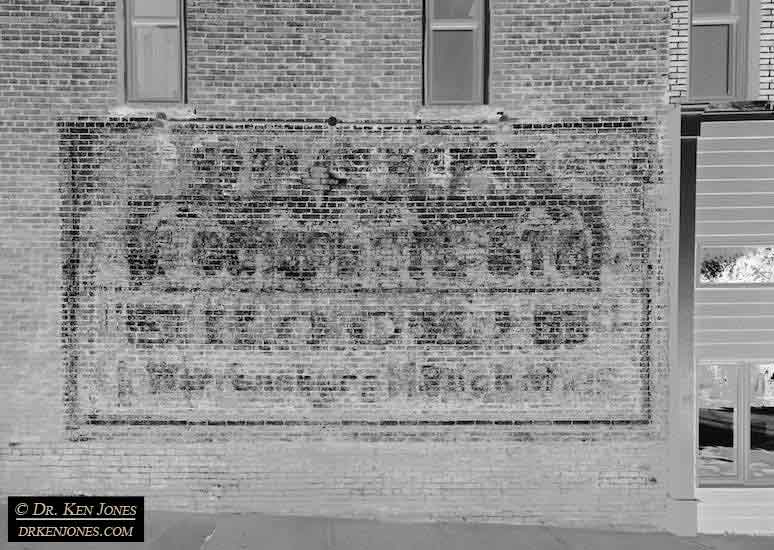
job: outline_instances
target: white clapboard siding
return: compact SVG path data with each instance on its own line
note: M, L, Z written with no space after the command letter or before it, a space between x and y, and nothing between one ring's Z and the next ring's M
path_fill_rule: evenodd
M699 165L697 169L697 184L705 182L735 180L739 179L752 180L766 180L770 181L774 180L774 164L769 158L769 164L750 164L728 165Z
M720 208L768 207L774 207L774 191L765 193L727 193L717 194L697 193L696 202L697 209L702 210L709 208L715 209ZM705 213L697 212L697 214L702 220L706 219ZM744 214L740 211L739 214Z
M710 318L728 316L732 318L749 317L774 317L774 301L770 302L754 302L754 303L738 301L712 302L702 302L698 301L695 305L695 314L697 322L702 317ZM703 295L699 299L706 299Z
M770 121L745 121L741 122L722 122L703 124L698 144L696 193L696 240L709 246L740 245L774 245L774 123ZM727 285L722 287L698 287L695 292L694 332L696 359L701 360L761 360L774 358L774 286Z
M697 315L695 321L694 327L696 332L713 331L759 331L774 330L774 316L744 316L722 315L717 316Z
M735 287L734 285L728 285L721 287L700 287L695 290L695 300L697 305L702 304L741 303L774 303L774 288L767 286L758 286L754 287L744 286Z
M733 179L697 181L696 195L709 194L744 194L749 193L774 194L774 173L771 178L754 180L746 179Z
M701 134L702 138L713 138L736 137L744 138L763 137L774 138L774 124L768 120L747 120L745 121L728 121L704 123L701 127Z
M699 215L705 223L709 221L718 222L733 222L742 220L751 221L770 221L774 220L774 206L756 206L747 207L719 206L712 208L703 208Z
M770 343L774 344L774 327L768 330L754 330L732 329L710 330L695 331L697 343L717 344L722 343L738 344L739 343L762 343L760 344Z
M716 151L702 151L698 156L698 161L701 166L744 166L769 165L774 164L774 150L746 150ZM748 147L752 144L748 143Z
M740 343L716 342L712 343L700 342L695 342L695 357L697 361L704 361L708 360L719 361L770 361L774 354L774 343L770 342Z
M697 222L696 227L697 233L704 237L713 236L740 235L740 234L753 236L764 235L774 235L774 220L767 220L765 221L709 221Z
M727 151L730 152L769 152L774 151L774 136L769 137L751 136L725 138L723 137L716 137L708 138L704 135L700 138L701 146L701 150L697 153L701 155Z

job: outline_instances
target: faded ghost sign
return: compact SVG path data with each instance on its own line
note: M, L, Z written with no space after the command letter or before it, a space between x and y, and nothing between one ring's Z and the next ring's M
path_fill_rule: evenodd
M639 213L631 196L622 200L602 185L565 185L535 149L497 141L485 131L462 144L413 130L414 144L406 143L407 127L392 142L374 128L355 129L332 145L312 138L321 128L285 128L267 145L266 127L235 137L229 128L173 124L160 130L148 124L95 130L87 171L72 157L72 184L68 200L72 315L70 340L79 414L92 421L136 418L334 422L342 421L639 420L646 414L647 387L643 385L643 303L636 255L630 249L616 255L609 223L617 215L618 231L635 230ZM605 288L616 279L622 287Z

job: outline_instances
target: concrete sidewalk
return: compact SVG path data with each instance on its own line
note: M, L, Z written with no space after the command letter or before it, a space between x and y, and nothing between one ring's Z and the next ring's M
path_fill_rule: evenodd
M3 505L0 509L0 548L11 550L68 549L77 550L249 550L467 550L471 549L506 550L774 550L774 537L721 536L705 535L693 538L682 538L663 533L627 533L595 530L460 523L409 524L362 520L291 517L277 517L255 514L200 515L170 512L146 512L145 543L7 543L7 507Z

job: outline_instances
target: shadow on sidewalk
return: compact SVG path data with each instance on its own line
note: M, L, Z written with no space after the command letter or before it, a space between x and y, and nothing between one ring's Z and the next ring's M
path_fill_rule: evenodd
M51 543L41 542L7 543L8 509L4 502L0 508L0 548L11 550L34 550L50 548L60 550L247 550L466 550L471 549L506 550L774 550L774 537L701 535L693 538L678 537L665 533L633 533L586 529L463 523L398 523L369 520L284 516L269 516L261 514L194 514L179 512L145 511L145 543L102 542L98 543Z

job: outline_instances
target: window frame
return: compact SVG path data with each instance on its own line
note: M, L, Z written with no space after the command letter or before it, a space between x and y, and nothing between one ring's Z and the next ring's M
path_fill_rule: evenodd
M122 81L121 90L125 103L130 104L152 104L181 105L187 103L187 66L186 43L186 0L174 0L176 7L176 16L172 24L173 18L169 17L147 17L143 18L142 24L147 26L164 27L177 27L178 31L179 58L178 75L178 94L175 98L163 97L144 97L137 94L136 77L133 72L134 54L133 28L137 24L133 12L134 0L125 0L121 1L120 18L121 42L124 48L120 57Z
M489 38L489 29L490 7L489 0L474 0L479 3L478 17L474 19L457 19L451 18L439 19L434 17L434 0L424 0L423 13L423 106L488 105L489 77L489 61L491 54L491 46ZM444 31L463 30L472 32L474 36L474 63L475 61L474 95L469 101L459 100L435 100L431 97L433 92L432 77L433 31Z
M704 103L734 101L756 98L758 94L758 79L760 19L760 0L731 0L731 12L727 14L717 14L695 15L695 3L703 0L691 0L689 8L688 33L687 80L687 94L689 102ZM692 93L693 33L695 26L729 25L729 51L727 68L729 80L728 93L724 95L701 95Z
M751 474L752 451L751 446L751 405L753 396L750 386L750 380L753 367L758 367L766 362L746 359L737 361L729 360L710 361L706 360L701 362L733 367L737 387L735 392L733 426L735 473L733 477L703 476L698 473L700 445L699 433L700 427L700 408L698 404L698 395L695 415L695 419L697 434L694 460L696 464L696 487L703 488L743 487L768 488L774 488L774 479L755 479Z
M703 251L710 249L739 248L774 248L774 242L770 239L760 239L750 238L745 236L744 242L732 239L722 239L710 237L696 238L696 250L694 271L695 283L696 289L759 289L774 288L774 281L766 282L725 283L705 282L701 281L701 269L703 261Z

